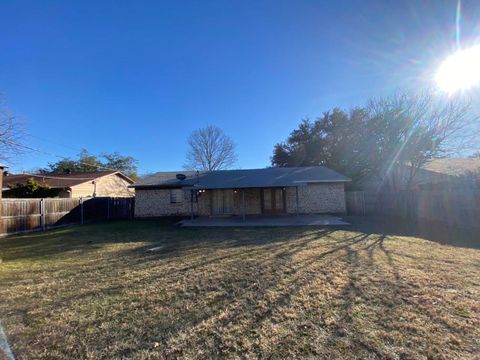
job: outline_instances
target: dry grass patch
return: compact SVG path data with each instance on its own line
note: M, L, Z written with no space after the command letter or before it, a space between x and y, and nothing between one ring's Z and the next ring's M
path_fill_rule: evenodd
M473 358L480 350L480 250L445 246L417 238L386 235L349 229L317 228L297 228L179 229L165 223L151 221L92 225L1 239L0 288L1 294L0 315L14 352L19 359L108 358L246 358L439 359ZM158 252L145 251L153 246L162 246Z

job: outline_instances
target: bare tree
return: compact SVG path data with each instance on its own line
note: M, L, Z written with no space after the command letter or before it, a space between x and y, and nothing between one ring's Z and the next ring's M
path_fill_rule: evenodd
M0 98L0 161L11 162L14 157L23 154L27 148L23 145L21 140L25 134L24 131L24 124L5 107L4 102Z
M183 168L190 170L198 170L211 171L231 168L237 162L237 157L235 149L235 145L231 138L224 134L220 128L211 125L204 128L198 129L193 132L188 139L189 150L186 155L186 161Z
M379 173L385 178L398 179L407 189L411 187L419 170L434 158L445 157L461 154L475 146L479 135L478 120L478 115L473 114L471 103L468 99L459 97L455 98L438 98L430 92L425 92L414 94L398 94L387 98L372 100L368 107L372 121L384 128L381 132L384 136L379 137L376 146L389 150L384 152L388 157L379 161L383 168Z

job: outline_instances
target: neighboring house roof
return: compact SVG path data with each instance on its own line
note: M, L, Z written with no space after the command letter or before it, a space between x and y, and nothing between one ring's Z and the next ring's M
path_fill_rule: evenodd
M424 169L438 173L447 175L456 176L466 175L471 173L480 172L480 157L475 158L449 158L437 159L433 160L424 166Z
M415 187L444 186L459 186L476 184L472 181L480 172L480 158L444 158L440 159L435 159L426 164L421 168L417 170L412 182L411 186ZM365 189L394 188L402 189L407 185L407 181L410 177L411 168L407 166L398 166L393 168L391 172L384 179L368 178L361 183L361 188Z
M197 177L197 172L160 172L144 177L131 186L138 189L159 188L168 188L191 187L201 189L221 189L244 188L273 187L297 186L315 182L348 182L350 179L332 170L322 166L315 166L313 167L294 167L234 170L224 170L205 172L199 172ZM176 179L176 174L183 174L187 177L183 180Z
M3 177L3 187L6 188L16 184L25 184L28 179L33 178L39 184L47 185L51 188L69 188L73 186L97 179L101 177L113 174L116 174L132 184L134 181L122 173L117 171L98 171L94 172L75 173L65 174L11 174Z

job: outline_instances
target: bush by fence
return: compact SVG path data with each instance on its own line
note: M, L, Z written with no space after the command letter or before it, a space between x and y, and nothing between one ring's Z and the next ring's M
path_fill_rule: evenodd
M480 190L468 189L466 190L455 190L449 191L427 190L404 191L394 192L382 192L378 193L357 191L351 192L347 192L346 197L348 213L356 215L382 215L399 217L413 222L422 221L440 222L451 226L466 227L480 227Z
M94 198L70 198L62 199L51 198L39 199L2 199L0 203L0 235L49 229L49 228L102 220L128 219L133 218L134 210L134 198L121 198L98 197Z

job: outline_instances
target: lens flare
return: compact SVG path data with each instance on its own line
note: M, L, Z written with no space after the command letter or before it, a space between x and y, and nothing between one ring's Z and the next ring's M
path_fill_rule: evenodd
M462 90L466 90L480 83L480 45L476 45L472 47L464 50L458 51L446 59L440 66L437 71L435 78L437 85L442 89L450 94Z

